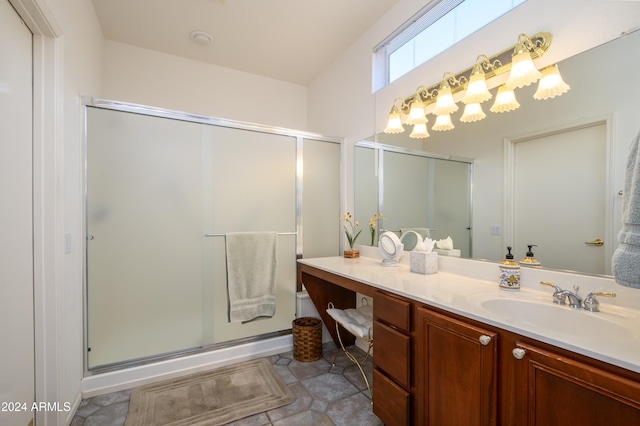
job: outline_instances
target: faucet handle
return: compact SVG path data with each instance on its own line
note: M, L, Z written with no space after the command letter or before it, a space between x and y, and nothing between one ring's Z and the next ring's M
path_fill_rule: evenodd
M543 285L547 286L552 287L554 288L556 292L559 292L563 290L558 286L552 283L544 281L540 281L540 284Z
M544 281L540 281L540 284L546 286L553 287L555 291L554 290L553 299L553 303L563 305L567 304L566 303L566 294L562 294L563 290L558 286L552 283Z
M616 293L610 292L592 292L588 294L583 303L583 309L584 309L590 312L599 312L599 302L595 296L612 297L616 297Z

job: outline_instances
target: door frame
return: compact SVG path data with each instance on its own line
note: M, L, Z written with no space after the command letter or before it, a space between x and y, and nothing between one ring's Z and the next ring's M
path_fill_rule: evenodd
M45 0L8 0L33 34L33 240L34 254L33 261L34 297L35 401L54 402L61 401L61 389L65 372L60 369L61 354L64 350L58 339L60 316L58 300L62 292L60 288L64 280L64 268L61 244L63 240L64 218L62 180L63 175L62 128L63 109L61 103L63 89L62 76L62 31ZM67 413L51 411L35 411L35 424L60 424L65 422Z
M503 247L513 246L515 231L515 208L514 203L516 190L514 185L515 173L515 144L542 137L550 136L576 130L604 124L606 137L605 146L605 189L604 198L605 214L604 235L605 241L611 241L611 244L606 244L603 248L605 270L611 270L611 260L617 239L615 233L616 227L614 223L616 219L614 212L615 207L614 202L615 197L614 160L613 143L614 115L601 115L570 122L562 125L544 128L536 131L504 138L504 171L503 194Z

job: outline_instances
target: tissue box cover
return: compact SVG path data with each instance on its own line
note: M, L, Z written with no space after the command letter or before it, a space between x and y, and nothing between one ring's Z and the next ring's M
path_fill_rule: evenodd
M432 274L438 272L438 253L434 252L420 252L410 251L410 271L412 272L424 274Z

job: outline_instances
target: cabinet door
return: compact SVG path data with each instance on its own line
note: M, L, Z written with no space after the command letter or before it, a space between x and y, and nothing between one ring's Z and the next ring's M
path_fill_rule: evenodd
M517 344L515 354L522 359L512 359L517 365L517 395L516 400L522 414L526 413L526 424L524 417L519 424L536 425L560 425L564 424L621 426L625 425L640 425L640 383L593 367L530 345Z
M453 426L496 425L497 395L496 389L497 361L497 334L422 308L418 308L416 330L417 355L415 360L416 388L416 424Z

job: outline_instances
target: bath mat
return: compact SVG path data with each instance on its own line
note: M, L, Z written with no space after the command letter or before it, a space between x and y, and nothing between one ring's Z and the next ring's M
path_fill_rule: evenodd
M207 426L222 425L249 416L285 405L295 400L295 396L266 359L260 359L144 386L134 390L131 395L129 410L125 426L187 425Z

